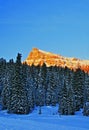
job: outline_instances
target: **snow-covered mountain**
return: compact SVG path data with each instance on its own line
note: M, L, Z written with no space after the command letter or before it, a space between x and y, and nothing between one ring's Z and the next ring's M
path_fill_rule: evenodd
M33 48L32 50L25 61L23 62L25 62L29 65L31 66L33 63L35 66L40 65L42 66L44 62L45 63L47 67L52 66L56 66L67 67L74 70L78 68L80 68L86 72L89 72L89 60L81 60L77 58L72 58L64 57L60 55L55 54L41 50L37 48Z

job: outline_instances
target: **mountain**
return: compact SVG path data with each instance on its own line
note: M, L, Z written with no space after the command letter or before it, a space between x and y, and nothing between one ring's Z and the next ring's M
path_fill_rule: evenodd
M60 55L54 54L53 53L44 51L37 48L33 48L32 50L24 62L25 62L29 65L31 66L33 63L36 67L38 65L42 66L43 64L44 63L45 63L47 67L52 66L69 67L68 68L75 70L78 68L80 68L86 72L89 72L89 60L81 60L77 58L72 58L64 57Z

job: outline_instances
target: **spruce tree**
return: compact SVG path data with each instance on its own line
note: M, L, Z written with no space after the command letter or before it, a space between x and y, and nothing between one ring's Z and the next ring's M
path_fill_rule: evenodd
M25 76L25 87L27 91L28 104L30 108L30 111L32 111L34 107L35 104L34 103L35 97L34 88L35 90L33 78L32 76L31 67L27 65L24 65L24 69L23 73L25 73L24 78Z
M16 61L14 73L12 81L12 85L11 92L10 101L8 107L9 108L7 108L9 113L24 114L25 114L29 113L29 109L27 97L26 93L26 89L24 88L22 76L22 69L21 58L21 54L18 53Z
M67 103L67 88L65 83L64 81L64 85L61 89L60 98L59 106L58 110L59 114L63 115L67 115L68 114Z
M89 74L87 73L85 73L85 77L84 88L84 104L87 102L89 102Z
M74 93L72 88L70 88L66 91L68 91L67 94L68 94L67 97L67 105L68 113L66 114L70 115L74 115L75 111L75 107L74 98Z
M83 96L84 88L84 72L80 69L78 68L74 73L73 80L72 81L72 85L75 97L75 108L77 111L81 108L83 107L84 101L82 100L84 100Z
M73 89L72 84L73 73L70 69L66 67L64 70L65 80L67 91L67 107L66 105L68 113L66 114L71 115L73 115L75 112L75 105L74 101L75 103L75 98Z
M84 104L83 111L83 115L85 116L89 116L89 102L87 102Z
M47 68L45 62L41 67L41 76L42 84L44 91L44 95L45 93L44 98L44 104L46 104L46 98L47 86Z
M5 80L6 74L5 76L6 72L6 60L2 58L0 60L0 100L1 100L1 94L4 86ZM0 101L0 102L1 102L1 101Z
M48 81L47 81L46 105L51 105L55 103L56 104L55 101L54 100L55 100L55 97L57 97L55 96L55 82L54 82L53 67L52 66L47 69L47 78L48 78ZM53 102L55 102L53 103ZM55 96L55 97L54 96ZM53 99L54 98L54 99Z
M75 111L74 98L74 96L72 88L67 88L66 82L64 80L64 85L61 89L60 93L59 97L60 95L59 105L59 109L58 110L59 114L64 115L74 115Z
M89 74L87 73L85 73L85 77L84 88L84 99L83 112L84 117L85 116L89 116Z
M38 87L36 91L36 105L43 106L45 103L45 94L44 83L44 79L41 77L43 77L42 74L42 69L41 66L38 74Z
M12 82L11 84L12 78L12 77L14 69L14 64L13 60L11 60L6 64L5 75L5 81L3 87L3 89L1 94L2 98L1 96L2 102L2 109L6 109L9 103L11 94L11 90Z

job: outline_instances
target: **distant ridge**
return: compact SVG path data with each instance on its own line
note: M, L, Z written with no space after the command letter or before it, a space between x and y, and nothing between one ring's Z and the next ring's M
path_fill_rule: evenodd
M38 65L42 66L43 64L44 63L45 63L47 67L52 66L69 67L68 68L75 70L78 68L79 68L85 71L85 72L89 72L89 60L81 60L77 58L72 58L64 57L60 55L54 54L53 53L44 51L37 48L33 48L31 52L30 52L28 56L24 62L25 62L29 65L31 66L33 63L36 67Z

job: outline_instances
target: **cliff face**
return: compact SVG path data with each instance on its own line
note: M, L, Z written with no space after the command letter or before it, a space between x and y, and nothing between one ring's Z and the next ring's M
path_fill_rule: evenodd
M75 69L74 70L78 68L80 68L86 72L89 72L89 60L82 60L75 58L70 58L64 57L60 55L55 54L48 52L43 51L36 48L33 48L32 50L25 61L23 62L25 62L29 65L31 66L33 63L35 66L40 65L42 66L44 62L45 63L47 67L52 66L57 66L66 67L66 66L71 69Z

